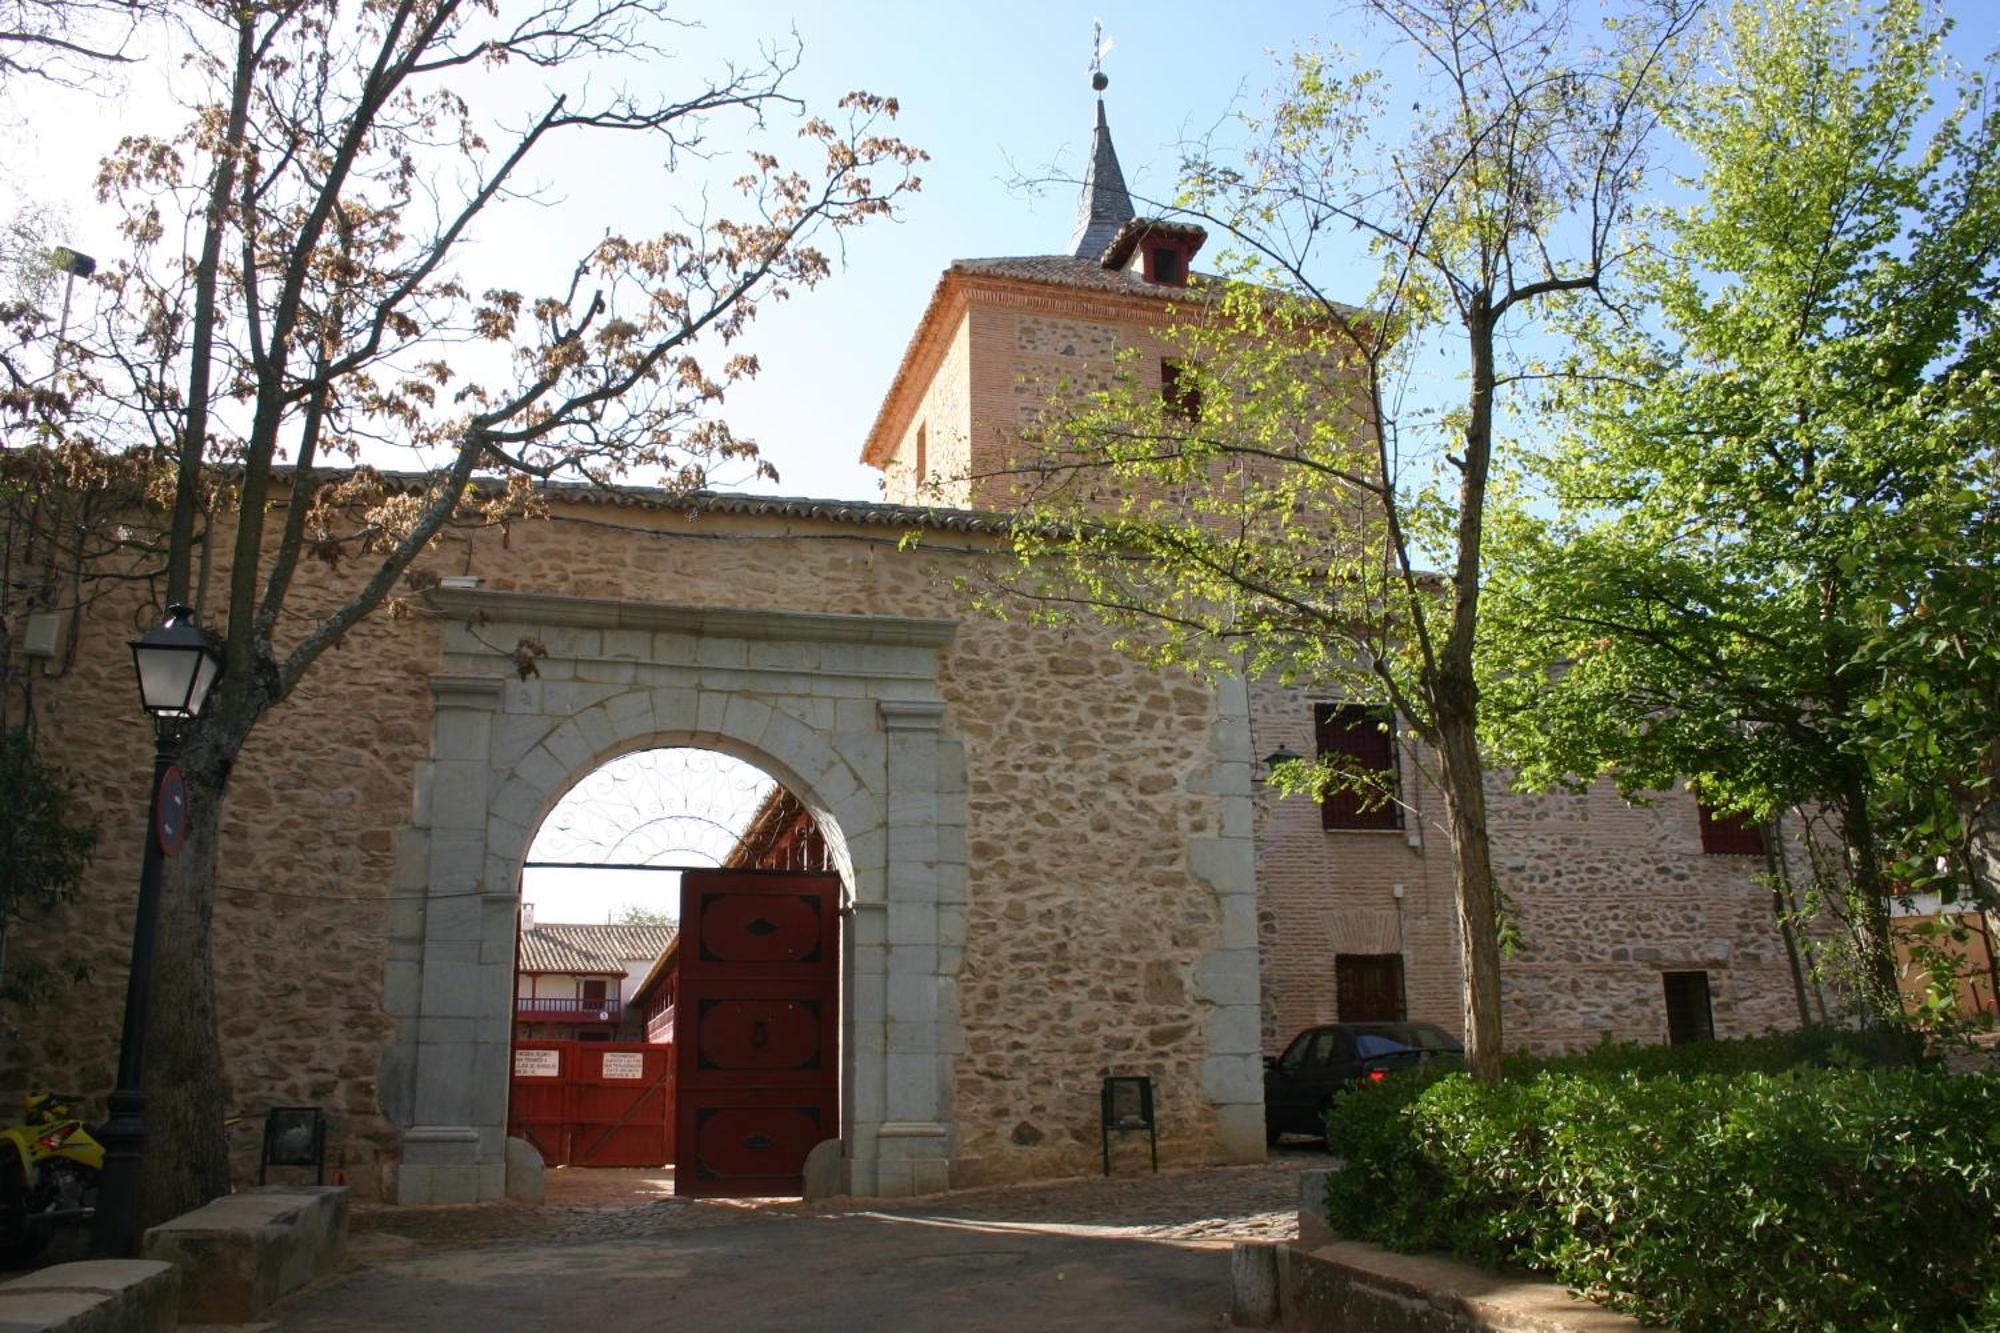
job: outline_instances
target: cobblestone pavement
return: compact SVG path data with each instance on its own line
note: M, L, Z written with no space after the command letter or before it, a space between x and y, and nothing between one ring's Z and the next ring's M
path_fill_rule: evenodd
M286 1302L272 1327L285 1333L418 1329L428 1333L484 1333L555 1327L703 1330L1026 1330L1078 1328L1210 1333L1227 1327L1229 1244L1240 1239L1284 1239L1294 1234L1298 1171L1326 1161L1317 1153L1285 1153L1269 1163L974 1190L897 1203L692 1200L662 1195L663 1182L639 1173L557 1173L546 1205L357 1209L347 1274Z
M550 1173L549 1202L533 1206L505 1204L403 1208L370 1205L355 1210L350 1231L357 1257L528 1240L570 1243L623 1239L694 1229L742 1225L763 1219L829 1217L865 1211L1084 1229L1159 1240L1230 1242L1249 1239L1290 1239L1295 1233L1298 1171L1326 1163L1324 1155L1306 1151L1278 1154L1266 1163L967 1190L887 1207L869 1200L807 1204L795 1199L716 1200L673 1197L664 1178L646 1171L578 1169Z

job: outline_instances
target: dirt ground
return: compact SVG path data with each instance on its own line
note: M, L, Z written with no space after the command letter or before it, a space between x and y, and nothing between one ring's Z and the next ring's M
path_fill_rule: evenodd
M1326 1160L1317 1153L1285 1153L1268 1163L983 1189L883 1205L849 1201L681 1199L660 1172L570 1170L551 1173L548 1201L541 1205L360 1209L352 1216L349 1272L284 1304L272 1328L293 1333L421 1328L427 1333L480 1333L565 1326L691 1330L991 1329L1213 1330L1226 1327L1229 1246L1239 1239L1287 1239L1295 1234L1297 1173Z

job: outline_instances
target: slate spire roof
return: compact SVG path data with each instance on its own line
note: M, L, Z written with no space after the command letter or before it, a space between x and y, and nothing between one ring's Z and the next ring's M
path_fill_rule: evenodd
M1101 96L1097 103L1091 154L1081 192L1077 229L1073 239L1071 253L1074 258L1096 260L1103 255L1126 222L1135 218L1134 209L1110 135Z

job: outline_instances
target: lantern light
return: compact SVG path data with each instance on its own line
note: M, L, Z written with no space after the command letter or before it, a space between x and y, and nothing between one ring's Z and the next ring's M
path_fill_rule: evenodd
M189 605L177 604L168 607L165 621L131 642L143 707L160 720L192 719L198 715L220 670L221 660L194 619L195 613Z

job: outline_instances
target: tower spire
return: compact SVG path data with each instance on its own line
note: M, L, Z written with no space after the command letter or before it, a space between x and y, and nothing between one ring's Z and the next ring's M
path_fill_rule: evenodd
M1082 188L1077 226L1072 242L1072 256L1096 260L1104 253L1125 222L1136 216L1111 139L1101 95L1109 82L1100 67L1101 57L1108 48L1099 26L1095 31L1091 67L1091 86L1099 94L1090 156Z

